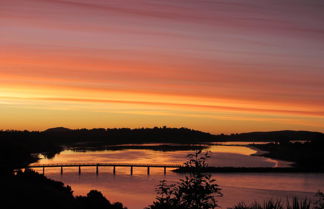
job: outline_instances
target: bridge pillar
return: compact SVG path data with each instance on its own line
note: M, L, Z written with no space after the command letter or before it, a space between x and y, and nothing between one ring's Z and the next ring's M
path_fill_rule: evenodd
M45 174L45 166L43 166L42 173L44 176Z
M148 166L147 169L147 175L150 175L150 166Z
M99 165L97 163L96 168L96 174L98 177L99 171Z
M113 166L113 173L115 176L116 172L116 166Z
M130 175L133 175L133 166L131 166L130 169Z
M164 166L164 175L166 175L166 166Z
M79 166L78 174L81 175L81 166Z
M62 176L63 174L63 166L61 166L61 172L60 172Z

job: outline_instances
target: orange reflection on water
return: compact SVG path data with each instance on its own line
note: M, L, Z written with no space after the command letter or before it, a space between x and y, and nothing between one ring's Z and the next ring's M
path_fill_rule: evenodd
M159 164L182 163L186 161L186 156L194 151L190 150L182 151L160 151L145 149L128 149L118 150L94 151L79 152L71 150L66 150L58 154L52 159L48 159L43 156L41 156L39 163L44 164L67 163L126 163L143 164L147 163L154 164L154 163ZM249 147L245 146L233 146L213 145L205 149L214 153L228 153L239 154L249 156L256 153L257 151Z
M212 152L215 152L220 153L218 152L225 153L234 153L236 154L249 155L247 156L257 153L257 151L248 147L244 146L223 146L219 145L217 146L211 146L211 147L207 149Z
M78 164L89 163L93 164L102 163L121 163L144 164L183 164L187 159L187 155L193 153L193 150L179 151L161 151L145 149L134 149L128 148L123 150L115 150L95 151L79 152L68 150L62 152L51 159L47 159L41 156L41 158L38 163L41 164ZM280 163L276 160L266 158L257 156L251 156L258 151L246 146L235 146L211 145L206 150L211 151L210 155L211 157L208 161L209 166L240 167L266 167L289 166L289 164ZM133 167L133 175L147 174L147 168L143 168ZM120 174L130 174L131 172L129 167L116 167L116 172ZM100 166L99 173L113 173L113 168L111 167ZM150 174L163 174L163 168L150 168ZM95 167L82 167L82 173L86 172L93 173L97 169ZM70 168L64 168L64 173L69 172L78 172L78 167L72 167ZM52 169L46 168L46 173L54 172L55 173L60 172L60 168L54 168ZM171 167L168 171L173 169Z
M249 173L247 174L238 173L234 174L214 174L213 176L222 189L224 197L218 199L220 205L224 208L230 207L239 201L250 202L256 200L261 202L266 199L274 198L276 199L297 196L301 198L308 197L312 197L315 191L324 188L323 174L257 174ZM119 201L125 204L129 209L141 209L153 202L156 195L154 189L161 179L165 179L170 183L174 183L184 176L170 172L167 176L159 175L150 175L152 176L140 175L131 176L129 175L113 175L109 173L102 173L97 176L93 173L85 173L79 176L77 173L68 173L64 175L56 174L48 174L48 177L61 181L72 186L75 195L86 195L92 188L101 191L111 202Z

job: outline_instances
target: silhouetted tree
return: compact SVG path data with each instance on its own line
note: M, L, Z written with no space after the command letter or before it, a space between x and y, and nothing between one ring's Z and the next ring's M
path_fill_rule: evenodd
M0 197L0 202L4 208L17 209L25 208L42 209L44 208L49 209L125 209L121 203L117 203L111 204L99 191L90 191L87 196L82 196L74 197L73 192L70 186L66 186L61 182L56 181L49 179L45 176L31 170L26 169L25 172L19 171L14 175L1 176L0 183L2 193Z
M167 184L166 180L162 180L156 189L157 194L156 201L145 209L213 209L219 206L217 204L216 197L222 196L219 186L215 183L215 179L211 179L211 175L206 175L201 172L201 168L208 166L206 161L209 157L208 152L204 154L200 150L193 154L188 155L188 160L185 164L186 167L194 168L193 169L194 172L189 176L187 176L175 184Z
M208 166L207 159L210 158L209 153L208 151L204 153L202 153L202 150L198 150L193 154L189 154L187 155L188 161L184 163L184 166L190 168L194 168L195 172L196 172L200 173L200 169L205 168Z
M88 196L78 196L77 195L76 200L81 207L79 208L86 209L126 209L128 208L124 208L122 203L116 202L118 203L111 204L110 201L105 198L102 193L96 190L92 190L86 195Z

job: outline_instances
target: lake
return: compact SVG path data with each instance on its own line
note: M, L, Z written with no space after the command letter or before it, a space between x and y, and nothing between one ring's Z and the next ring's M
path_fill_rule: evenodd
M150 204L154 201L155 195L154 189L161 179L166 179L169 183L173 183L186 175L172 172L170 167L167 171L167 175L163 176L163 168L152 168L148 177L146 168L135 168L131 177L129 168L117 167L115 176L112 172L112 167L100 167L99 174L97 177L94 167L82 167L82 175L78 175L78 168L64 168L64 174L60 176L60 168L46 168L45 175L52 179L64 182L66 184L71 186L75 195L85 195L89 190L94 189L101 191L109 200L113 202L117 201L121 202L130 209L141 209ZM288 197L296 196L301 197L312 197L317 190L324 190L324 174L310 173L236 173L229 174L212 174L221 188L224 196L218 199L219 205L223 208L231 207L236 203L241 201L250 202L256 200L262 201L266 199L274 198L275 199L280 198L284 200ZM145 145L136 145L137 149L132 149L132 144L122 150L89 151L79 152L69 150L65 150L51 159L42 158L38 163L106 163L112 162L121 163L159 163L163 164L174 163L182 163L186 161L186 155L194 152L192 151L159 151L137 148ZM256 167L281 167L290 166L289 162L280 161L255 155L258 151L242 144L233 143L223 144L213 144L205 150L211 151L211 157L208 161L210 166Z

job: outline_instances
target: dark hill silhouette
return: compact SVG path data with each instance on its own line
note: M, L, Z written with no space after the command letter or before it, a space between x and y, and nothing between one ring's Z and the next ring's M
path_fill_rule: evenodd
M324 139L324 134L319 132L286 130L262 132L254 132L231 134L226 135L222 134L216 135L192 129L184 128L171 128L165 127L143 128L132 129L128 128L122 128L106 129L102 128L90 129L70 129L62 127L57 127L55 128L51 128L39 133L44 134L48 137L54 136L58 136L61 138L69 138L70 141L89 141L90 137L92 142L109 142L109 144L132 143L162 142L179 143L198 143L216 141L268 141L281 142L293 140L313 140ZM72 138L78 138L75 140Z
M279 131L259 132L253 132L236 134L226 135L225 138L233 140L238 140L257 141L277 141L279 142L293 140L313 140L324 139L324 134L319 132L303 131L281 130L283 131Z
M44 132L51 133L64 133L72 131L73 130L63 127L56 127L54 128L50 128L44 131Z
M92 129L78 129L72 130L61 127L59 128L52 128L47 130L43 132L39 132L39 134L48 140L55 139L55 143L62 143L66 145L78 143L86 144L88 143L94 145L107 145L127 143L154 143L158 142L175 143L198 143L212 141L216 140L215 135L195 130L184 128L169 128L165 127L143 128L136 129L124 128L106 129L102 128Z

